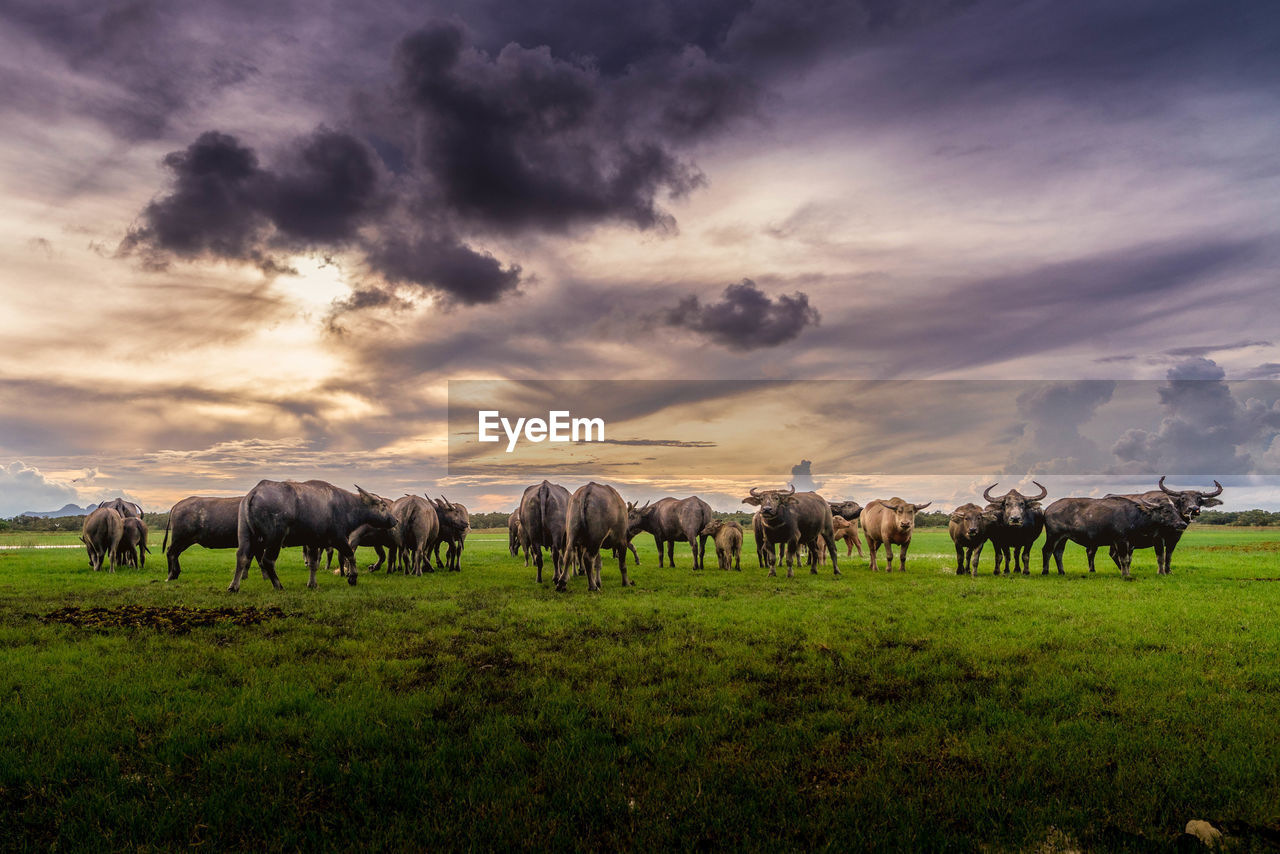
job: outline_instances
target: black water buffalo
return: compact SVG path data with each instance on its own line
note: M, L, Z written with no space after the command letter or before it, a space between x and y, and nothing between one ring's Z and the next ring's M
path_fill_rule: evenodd
M839 517L851 522L858 519L862 511L862 506L857 502L852 500L840 502L829 502L833 517Z
M674 546L676 542L689 542L692 550L694 569L703 569L707 536L700 533L715 517L709 505L696 495L683 499L666 497L640 507L633 504L628 504L628 538L632 538L641 532L650 532L653 536L658 549L659 567L663 566L663 553L665 545L668 562L674 567Z
M521 543L526 552L526 556L532 555L538 583L542 583L543 556L542 549L550 549L555 579L559 577L561 564L565 558L566 516L570 497L568 490L561 486L545 480L538 484L527 487L523 494L518 512L519 516Z
M916 505L895 497L887 500L873 500L864 507L860 519L869 550L871 571L878 571L877 554L879 547L883 543L886 560L886 571L891 572L893 559L892 545L900 545L899 570L905 572L905 564L914 526L915 513L929 506L932 502Z
M955 547L957 562L957 574L975 574L983 547L987 540L989 527L995 520L995 515L972 503L967 503L956 508L950 516L948 530Z
M1132 499L1124 497L1093 498L1079 497L1058 499L1045 509L1045 542L1042 548L1043 567L1042 574L1048 574L1050 553L1054 556L1059 574L1064 574L1062 558L1067 540L1085 546L1090 572L1095 572L1094 557L1100 547L1108 545L1112 559L1128 580L1134 541L1152 537L1162 526L1184 531L1188 524L1169 497L1162 494L1158 500Z
M145 569L145 556L150 553L147 541L148 529L144 521L138 517L124 517L122 521L122 534L118 549L117 562L129 566Z
M104 560L107 561L111 572L115 572L119 547L123 534L123 516L112 507L99 507L87 515L83 524L81 540L86 546L91 568L95 571L101 570Z
M395 525L391 528L383 528L365 524L352 531L348 537L348 544L354 555L357 548L364 547L374 549L377 559L374 563L366 566L367 572L377 572L386 564L388 574L396 572L400 565L400 554L395 533ZM340 573L345 574L349 573L349 568L340 565Z
M109 508L114 509L119 512L122 518L142 518L143 514L142 508L134 502L130 502L118 497L109 501L103 502L98 505L99 508Z
M509 551L510 556L514 557L518 557L520 552L521 544L519 509L508 515ZM529 567L529 556L526 549L525 556L525 565Z
M741 526L736 520L714 520L702 529L701 534L709 536L713 539L716 551L718 565L721 570L729 570L731 566L735 570L740 571L741 550L744 534Z
M278 589L283 589L274 568L280 551L287 541L313 549L333 548L340 554L341 565L349 567L348 584L357 583L357 568L348 539L352 531L365 524L388 529L396 523L388 501L358 487L355 494L318 479L302 482L262 480L241 500L238 518L238 541L235 570L229 592L237 592L251 561L257 560L264 576ZM317 560L308 559L309 588L316 588Z
M469 512L465 506L459 503L449 502L444 496L433 500L438 519L438 536L430 547L437 566L441 570L460 571L461 557L470 528ZM441 545L447 546L445 563L441 563L439 553Z
M793 568L801 546L808 548L808 564L812 573L817 574L817 540L822 539L831 555L834 576L840 574L834 541L833 522L829 503L820 495L814 492L796 493L792 484L789 491L775 490L759 491L753 487L743 503L758 506L766 547L771 553L773 544L784 545L789 578L794 576ZM769 575L774 577L777 573L771 564Z
M213 497L191 496L181 500L171 507L161 550L167 556L169 581L176 580L180 573L179 555L194 544L209 549L229 549L238 547L238 512L242 497Z
M555 577L556 588L562 592L566 589L571 565L579 565L588 577L588 589L594 591L601 589L601 548L610 549L618 561L623 587L631 585L626 568L628 521L627 504L613 487L590 482L577 489L570 498L566 516L566 559L562 561Z
M1216 498L1223 490L1222 484L1215 480L1215 490L1208 492L1193 490L1174 491L1165 486L1166 476L1162 476L1158 483L1158 489L1143 493L1117 496L1138 499L1155 500L1164 495L1170 498L1181 515L1188 523L1200 514L1202 508L1222 505L1222 501ZM1183 530L1172 528L1160 528L1151 536L1131 539L1131 544L1135 549L1153 547L1156 553L1159 574L1169 574L1171 570L1171 560L1173 551L1183 534Z
M752 532L755 543L759 567L772 569L777 561L774 544L769 542L762 515L758 509L752 517Z
M397 523L392 529L395 545L405 572L420 576L425 568L429 568L427 550L439 540L440 520L436 504L422 497L411 495L405 495L393 503L393 513ZM462 539L467 534L464 529Z
M983 496L989 503L986 509L993 515L993 521L988 530L988 536L995 554L995 565L994 574L1000 574L1002 560L1004 564L1004 574L1008 574L1012 562L1015 574L1029 574L1029 554L1032 545L1043 530L1043 511L1038 502L1047 496L1047 489L1040 484L1033 481L1040 491L1038 496L1025 496L1016 490L1011 490L1001 497L992 497L989 492L998 484L993 484L985 490Z

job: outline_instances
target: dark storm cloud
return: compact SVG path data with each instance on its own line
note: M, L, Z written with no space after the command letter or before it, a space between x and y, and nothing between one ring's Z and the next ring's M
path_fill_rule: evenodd
M172 192L148 204L141 216L141 224L132 229L122 244L123 252L142 251L157 265L168 256L188 259L208 257L273 264L273 254L284 249L337 249L353 240L361 223L375 212L379 203L377 172L369 149L350 135L322 128L297 141L284 169L274 171L262 168L254 151L229 134L207 131L186 149L165 156L164 165L172 174Z
M1076 381L1044 383L1018 393L1016 400L1017 413L1024 421L1020 422L1017 439L1012 442L1007 471L1035 473L1041 472L1092 471L1107 461L1095 442L1081 434L1081 427L1091 421L1099 408L1111 401L1118 383L1108 380L1082 380Z
M491 302L516 289L520 282L521 268L517 265L505 266L490 253L470 247L442 235L420 235L416 237L394 234L366 247L366 263L391 284L427 285L444 293L463 304Z
M796 338L805 327L819 324L818 311L810 305L807 294L798 291L789 295L784 294L774 298L767 295L749 278L740 283L727 286L720 301L703 304L695 295L688 296L663 314L662 321L673 327L690 329L731 350L743 351L776 346Z
M500 229L534 228L555 231L580 223L619 220L645 229L673 222L657 204L659 192L681 196L700 184L701 174L679 159L657 134L645 133L638 120L627 117L629 104L614 104L615 88L593 68L553 56L549 48L528 48L512 43L492 58L470 46L466 32L457 24L442 21L408 36L400 45L396 60L401 93L421 124L417 145L421 162L439 188L445 204L461 216Z

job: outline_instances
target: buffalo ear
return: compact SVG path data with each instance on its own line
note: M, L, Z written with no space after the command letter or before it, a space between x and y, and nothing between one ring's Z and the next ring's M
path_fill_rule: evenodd
M1223 505L1222 501L1216 498L1209 498L1205 499L1202 499L1200 503L1202 507L1209 507Z
M742 503L751 505L758 506L762 503L760 498L756 497L750 497L743 499Z

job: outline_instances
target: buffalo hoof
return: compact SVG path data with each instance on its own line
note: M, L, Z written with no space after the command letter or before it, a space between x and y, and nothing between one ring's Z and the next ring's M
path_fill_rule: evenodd
M313 582L308 582L306 587L313 590L318 589L318 584Z
M353 574L347 577L348 582L349 586L356 586L358 581L358 576Z
M833 572L833 576L841 576L842 574L838 569L834 569Z

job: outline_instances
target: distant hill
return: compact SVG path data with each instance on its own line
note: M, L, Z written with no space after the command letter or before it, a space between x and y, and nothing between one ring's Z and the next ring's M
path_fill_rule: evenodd
M74 504L67 504L63 508L53 511L27 511L20 515L41 518L54 518L72 516L86 516L92 512L97 506L95 503L82 508Z

